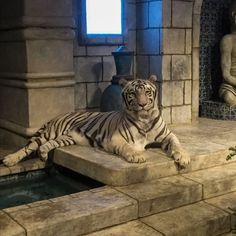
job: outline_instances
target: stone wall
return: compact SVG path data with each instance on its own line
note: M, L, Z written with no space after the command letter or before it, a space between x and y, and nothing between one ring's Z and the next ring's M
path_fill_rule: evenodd
M75 93L75 106L76 110L83 109L99 109L101 97L101 95L105 88L109 85L113 75L117 74L116 73L115 65L113 57L111 53L116 50L119 45L106 46L90 45L81 45L77 37L74 42L74 58L75 78L76 82ZM136 7L135 0L125 0L126 4L126 8L127 14L126 22L128 30L127 37L127 46L129 50L136 51ZM77 32L79 28L79 14L80 16L79 0L74 0L74 14L76 21Z

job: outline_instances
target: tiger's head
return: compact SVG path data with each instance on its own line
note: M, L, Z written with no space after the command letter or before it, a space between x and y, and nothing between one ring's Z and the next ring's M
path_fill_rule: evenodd
M142 117L149 116L153 110L158 110L157 97L157 89L154 83L157 79L155 75L152 75L148 80L144 80L138 79L130 81L129 82L125 80L121 79L120 83L123 88L122 92L123 104L125 111L130 114L135 114L135 116Z

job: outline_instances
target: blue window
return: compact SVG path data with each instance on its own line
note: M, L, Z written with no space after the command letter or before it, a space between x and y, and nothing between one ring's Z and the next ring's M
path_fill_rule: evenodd
M99 44L116 45L120 45L125 43L126 37L125 10L125 3L124 5L125 0L81 0L80 11L81 9L80 15L81 15L80 19L79 30L79 40L80 44L93 44L97 45Z

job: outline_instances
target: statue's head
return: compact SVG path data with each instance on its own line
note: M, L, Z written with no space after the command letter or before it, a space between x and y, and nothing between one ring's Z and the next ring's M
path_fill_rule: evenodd
M231 27L236 30L236 0L232 0L232 1L229 8L229 14L231 23Z

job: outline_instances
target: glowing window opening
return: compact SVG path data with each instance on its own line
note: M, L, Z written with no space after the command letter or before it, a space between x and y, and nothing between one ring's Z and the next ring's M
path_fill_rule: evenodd
M86 0L86 33L89 35L121 35L122 33L122 6L121 1L123 0Z

